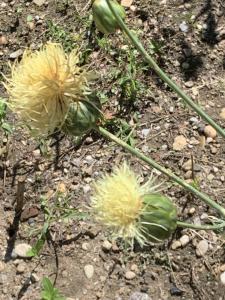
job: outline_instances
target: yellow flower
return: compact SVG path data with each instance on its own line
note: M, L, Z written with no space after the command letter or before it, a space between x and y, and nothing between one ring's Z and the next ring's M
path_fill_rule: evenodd
M8 83L5 86L10 96L9 103L10 108L21 116L22 120L37 134L45 134L54 131L56 127L61 127L65 120L69 107L70 103L78 101L83 98L84 94L88 92L87 83L90 73L78 66L79 59L76 51L72 51L68 56L64 51L61 45L52 43L48 43L39 51L34 52L26 50L20 63L15 63L12 67L12 74L10 79L7 79Z
M121 167L115 169L111 175L106 175L95 184L95 192L91 200L91 204L96 214L96 219L113 230L114 236L123 238L132 244L135 238L141 246L146 243L146 239L141 221L141 215L145 213L145 204L142 199L144 195L150 192L154 192L159 186L153 186L153 180L148 181L145 185L140 186L140 178L136 176L125 162Z

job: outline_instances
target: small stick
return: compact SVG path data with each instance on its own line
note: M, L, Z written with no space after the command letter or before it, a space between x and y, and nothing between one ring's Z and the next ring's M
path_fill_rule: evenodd
M17 189L16 198L16 206L15 210L17 214L21 213L22 210L24 205L24 198L25 184L26 178L27 177L23 176L18 179Z

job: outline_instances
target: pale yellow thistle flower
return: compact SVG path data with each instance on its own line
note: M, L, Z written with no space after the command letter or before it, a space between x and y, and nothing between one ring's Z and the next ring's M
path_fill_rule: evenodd
M37 134L44 134L53 132L56 127L61 127L65 120L69 107L70 103L75 102L80 100L88 90L87 85L90 73L78 66L79 59L77 51L72 51L68 56L64 51L61 45L52 43L47 43L41 50L33 52L29 50L25 51L20 63L16 63L11 67L12 73L11 78L7 79L8 83L5 86L10 96L9 103L9 107L14 111L19 114L22 120Z
M154 185L154 180L150 179L146 184L140 186L140 179L130 168L125 162L123 165L115 169L112 174L106 175L95 184L95 192L91 200L91 205L94 210L96 218L99 221L103 224L112 229L115 238L120 237L127 241L132 245L135 238L141 246L146 243L146 238L143 234L144 231L140 219L141 215L145 212L145 205L142 200L142 197L146 194L156 191L160 185Z

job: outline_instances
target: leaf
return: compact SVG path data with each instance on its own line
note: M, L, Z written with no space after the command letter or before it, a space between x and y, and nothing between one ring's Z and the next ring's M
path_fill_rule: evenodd
M5 122L3 122L1 126L3 130L11 134L13 131L13 130L10 124Z
M44 277L42 281L43 290L42 290L41 294L42 300L65 300L65 297L61 296L58 290L59 289L54 288L53 284L52 283L49 279L50 278Z

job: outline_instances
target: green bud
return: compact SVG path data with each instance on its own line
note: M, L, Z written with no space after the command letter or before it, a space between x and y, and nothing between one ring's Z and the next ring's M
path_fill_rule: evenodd
M106 0L95 0L92 6L93 18L97 27L99 31L106 34L113 33L119 26L117 21L109 7ZM114 0L110 0L110 2L119 17L120 16L123 20L125 17L125 11L123 7L116 1Z
M143 201L146 206L140 220L146 239L151 242L156 243L164 240L170 237L170 236L175 230L177 226L177 210L175 206L169 198L163 195L159 194L149 194L144 196Z
M80 136L86 133L92 129L94 127L101 116L100 105L95 96L91 96L90 95L88 100L74 102L70 106L68 114L62 129L65 133L71 135L76 136Z

